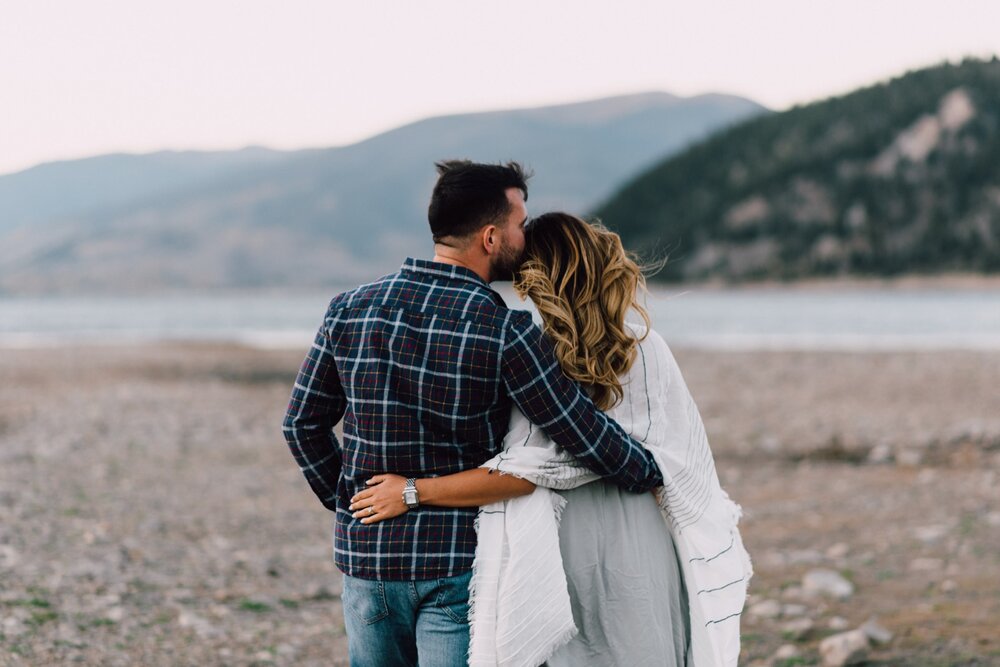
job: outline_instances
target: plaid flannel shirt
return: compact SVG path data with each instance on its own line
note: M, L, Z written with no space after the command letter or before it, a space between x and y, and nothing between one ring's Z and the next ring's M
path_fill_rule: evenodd
M562 373L550 344L526 311L511 310L479 276L466 268L409 258L398 272L334 297L298 375L284 421L284 434L295 460L323 505L335 513L334 552L336 565L347 575L368 579L409 580L455 576L469 570L474 559L476 509L421 506L391 520L364 526L347 509L351 498L372 475L389 472L411 477L435 477L476 467L500 451L514 403L558 444L594 471L633 491L645 491L663 483L651 455L594 405L582 390ZM343 444L338 443L332 429L343 418Z

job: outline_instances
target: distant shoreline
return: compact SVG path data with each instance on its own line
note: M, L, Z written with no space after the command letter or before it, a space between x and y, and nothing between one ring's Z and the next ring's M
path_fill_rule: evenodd
M824 291L911 290L1000 291L1000 274L976 274L954 273L934 275L909 275L889 277L865 277L849 276L833 278L815 278L797 279L793 281L767 280L732 283L721 280L677 283L662 283L651 280L648 285L651 292L666 292L695 290L704 291L789 291L809 290Z

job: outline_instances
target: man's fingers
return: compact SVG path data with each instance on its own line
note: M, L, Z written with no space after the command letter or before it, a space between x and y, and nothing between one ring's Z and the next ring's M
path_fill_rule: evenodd
M371 486L376 485L382 483L385 479L385 475L376 475L366 481L366 485Z

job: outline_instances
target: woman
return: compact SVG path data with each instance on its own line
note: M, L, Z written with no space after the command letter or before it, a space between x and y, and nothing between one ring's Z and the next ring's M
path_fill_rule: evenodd
M471 598L471 664L626 665L735 665L739 650L739 617L751 569L736 526L740 510L720 488L700 418L667 345L649 326L649 319L636 294L646 285L640 269L624 250L617 234L564 213L549 213L533 220L525 234L526 259L513 284L517 293L534 301L563 371L589 389L592 400L654 454L666 484L653 495L628 493L594 475L556 447L515 408L502 453L476 470L416 481L421 503L453 507L481 505ZM368 524L399 515L408 509L402 499L403 477L379 474L351 501L356 518ZM625 321L629 310L635 310L645 324ZM379 519L366 518L369 506L377 509Z

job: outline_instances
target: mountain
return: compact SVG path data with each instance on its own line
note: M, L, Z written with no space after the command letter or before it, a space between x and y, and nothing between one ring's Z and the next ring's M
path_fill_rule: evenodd
M0 177L0 232L16 227L74 215L95 208L105 208L123 205L135 200L185 189L203 182L283 160L288 154L257 147L234 151L214 152L181 152L165 151L147 155L111 154L78 160L42 164L18 173Z
M890 275L908 272L995 272L1000 270L1000 60L971 60L927 68L839 97L752 119L719 133L659 163L627 183L594 212L633 249L670 258L659 278L669 280L721 278L733 281L851 274Z
M118 155L42 166L0 178L0 293L113 292L195 288L306 287L355 283L394 270L405 255L424 255L431 251L425 211L435 176L433 162L447 158L468 158L483 161L519 160L537 173L529 185L529 210L535 212L556 208L583 212L609 196L622 181L719 129L767 111L760 104L724 94L683 98L663 93L648 93L550 107L436 117L407 125L349 146L284 153L259 149L219 153L161 153L134 156Z

